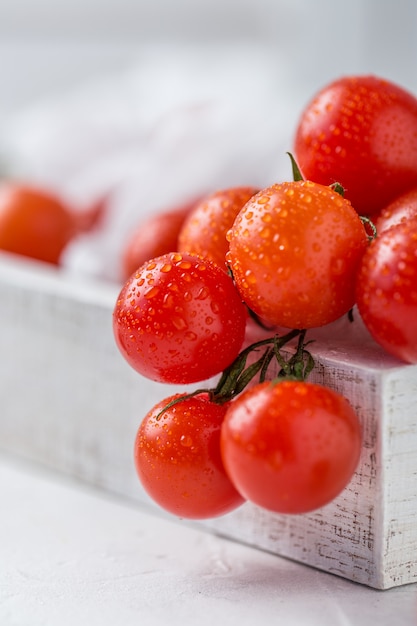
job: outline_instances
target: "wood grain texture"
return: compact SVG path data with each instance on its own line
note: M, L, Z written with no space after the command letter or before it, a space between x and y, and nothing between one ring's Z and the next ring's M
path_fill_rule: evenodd
M0 259L0 319L1 381L0 448L25 457L103 489L152 507L136 477L133 464L133 441L141 418L155 403L172 392L172 387L147 381L134 372L123 360L115 347L111 325L111 316L119 286L77 280L44 266L29 263L3 255ZM315 341L310 348L318 363L310 380L328 385L346 395L359 415L363 429L363 448L357 472L342 494L326 507L307 515L275 515L249 504L226 516L198 523L199 527L376 588L383 589L417 581L417 366L407 366L388 356L375 344L357 320L351 325L347 319L313 333Z

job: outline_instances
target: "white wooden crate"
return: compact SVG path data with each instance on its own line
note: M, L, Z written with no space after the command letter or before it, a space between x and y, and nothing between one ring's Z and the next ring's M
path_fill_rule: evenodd
M137 480L133 463L133 442L141 417L159 400L173 392L172 387L149 382L134 372L122 359L115 345L111 328L113 307L119 290L119 286L77 280L51 268L3 255L0 259L0 359L1 376L0 449L22 456L143 504L153 506ZM324 383L346 394L362 420L364 441L360 464L352 481L337 499L322 509L307 515L275 515L248 504L225 516L197 524L205 529L299 561L372 587L382 589L417 581L417 366L405 366L387 355L364 333L356 331L344 321L337 336L328 337L321 331L311 349L318 363L310 380Z

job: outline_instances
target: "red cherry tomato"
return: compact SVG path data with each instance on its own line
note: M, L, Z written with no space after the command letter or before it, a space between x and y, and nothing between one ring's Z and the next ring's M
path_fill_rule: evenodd
M177 394L159 403L147 414L140 426L135 441L135 465L141 482L146 491L162 508L179 517L197 519L214 517L229 512L242 504L244 500L232 484L224 469L220 452L220 431L227 405L219 405L209 401L207 394L186 398L173 405L159 416L160 411L171 401L180 398L182 394Z
M226 235L233 223L237 215L246 202L259 190L253 187L236 187L217 191L209 195L198 203L190 213L184 223L178 237L179 250L196 254L209 259L221 266L225 267L225 257L229 247Z
M307 328L325 325L346 313L354 305L356 274L359 262L367 245L366 231L358 215L347 200L328 187L306 181L280 183L263 190L249 200L238 215L229 234L230 248L227 256L235 281L244 301L253 312L267 324L291 328Z
M117 345L128 363L142 375L160 382L186 384L207 379L221 372L235 359L243 343L247 314L246 309L231 279L225 271L209 261L189 254L171 253L152 260L144 265L128 279L121 291L115 307L113 325Z
M182 206L168 211L163 211L146 219L132 232L127 241L122 252L122 279L127 280L131 274L135 272L138 268L146 262L156 257L172 252L178 251L178 236L185 219L198 201L194 200Z
M266 509L280 513L303 513L314 510L325 505L335 498L348 484L357 466L361 448L361 429L357 416L345 398L328 388L310 383L294 381L284 381L277 384L267 382L256 385L243 393L229 405L222 427L221 438L221 447L224 466L232 482L244 498Z
M59 264L62 251L76 233L76 229L72 213L64 203L50 192L25 185L10 183L2 183L0 187L0 249L46 262L57 265Z
M338 182L345 188L346 196L360 215L374 215L400 194L417 185L417 99L402 88L388 81L372 76L350 76L341 78L324 87L306 107L300 117L295 136L294 149L296 159L305 178L326 185Z
M364 323L375 340L390 354L408 363L417 363L417 218L397 224L382 232L370 245L363 258L358 276L357 287L357 305Z
M378 234L381 234L385 230L398 223L407 221L413 218L417 217L417 187L397 198L381 211L376 219L375 224Z

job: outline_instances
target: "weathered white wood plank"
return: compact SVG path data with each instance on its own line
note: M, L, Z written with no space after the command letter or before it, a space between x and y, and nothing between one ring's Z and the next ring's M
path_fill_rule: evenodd
M172 387L147 381L134 372L121 358L114 343L111 326L111 315L119 286L77 280L47 267L1 255L0 260L0 398L0 447L76 477L91 484L151 506L136 477L133 464L133 441L141 418L155 403L172 392ZM317 331L311 349L318 363L310 379L324 383L345 394L359 414L363 427L363 447L359 467L352 481L338 498L324 508L308 515L290 516L275 515L247 504L229 515L198 524L211 531L308 564L370 586L382 589L417 581L417 408L417 366L407 366L384 354L363 329L358 320L352 325L345 319L334 324L332 334L328 329Z

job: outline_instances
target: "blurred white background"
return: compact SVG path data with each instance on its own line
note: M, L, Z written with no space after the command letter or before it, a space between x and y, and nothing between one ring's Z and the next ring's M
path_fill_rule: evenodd
M372 72L382 74L412 88L416 87L415 66L417 51L417 3L413 0L279 0L213 0L206 2L195 0L31 0L3 0L0 4L0 59L1 109L6 110L26 104L27 100L75 85L104 72L117 71L138 58L142 46L149 43L170 46L178 44L229 46L239 44L269 47L278 64L285 62L297 81L304 84L304 94L339 74L350 72Z
M417 93L417 2L413 0L235 0L71 0L2 0L0 7L0 154L5 172L52 186L75 202L86 203L111 189L113 205L106 232L69 253L67 265L112 278L117 276L117 260L125 234L139 217L215 187L243 184L265 185L290 173L286 151L290 149L298 114L318 89L343 74L375 73Z

